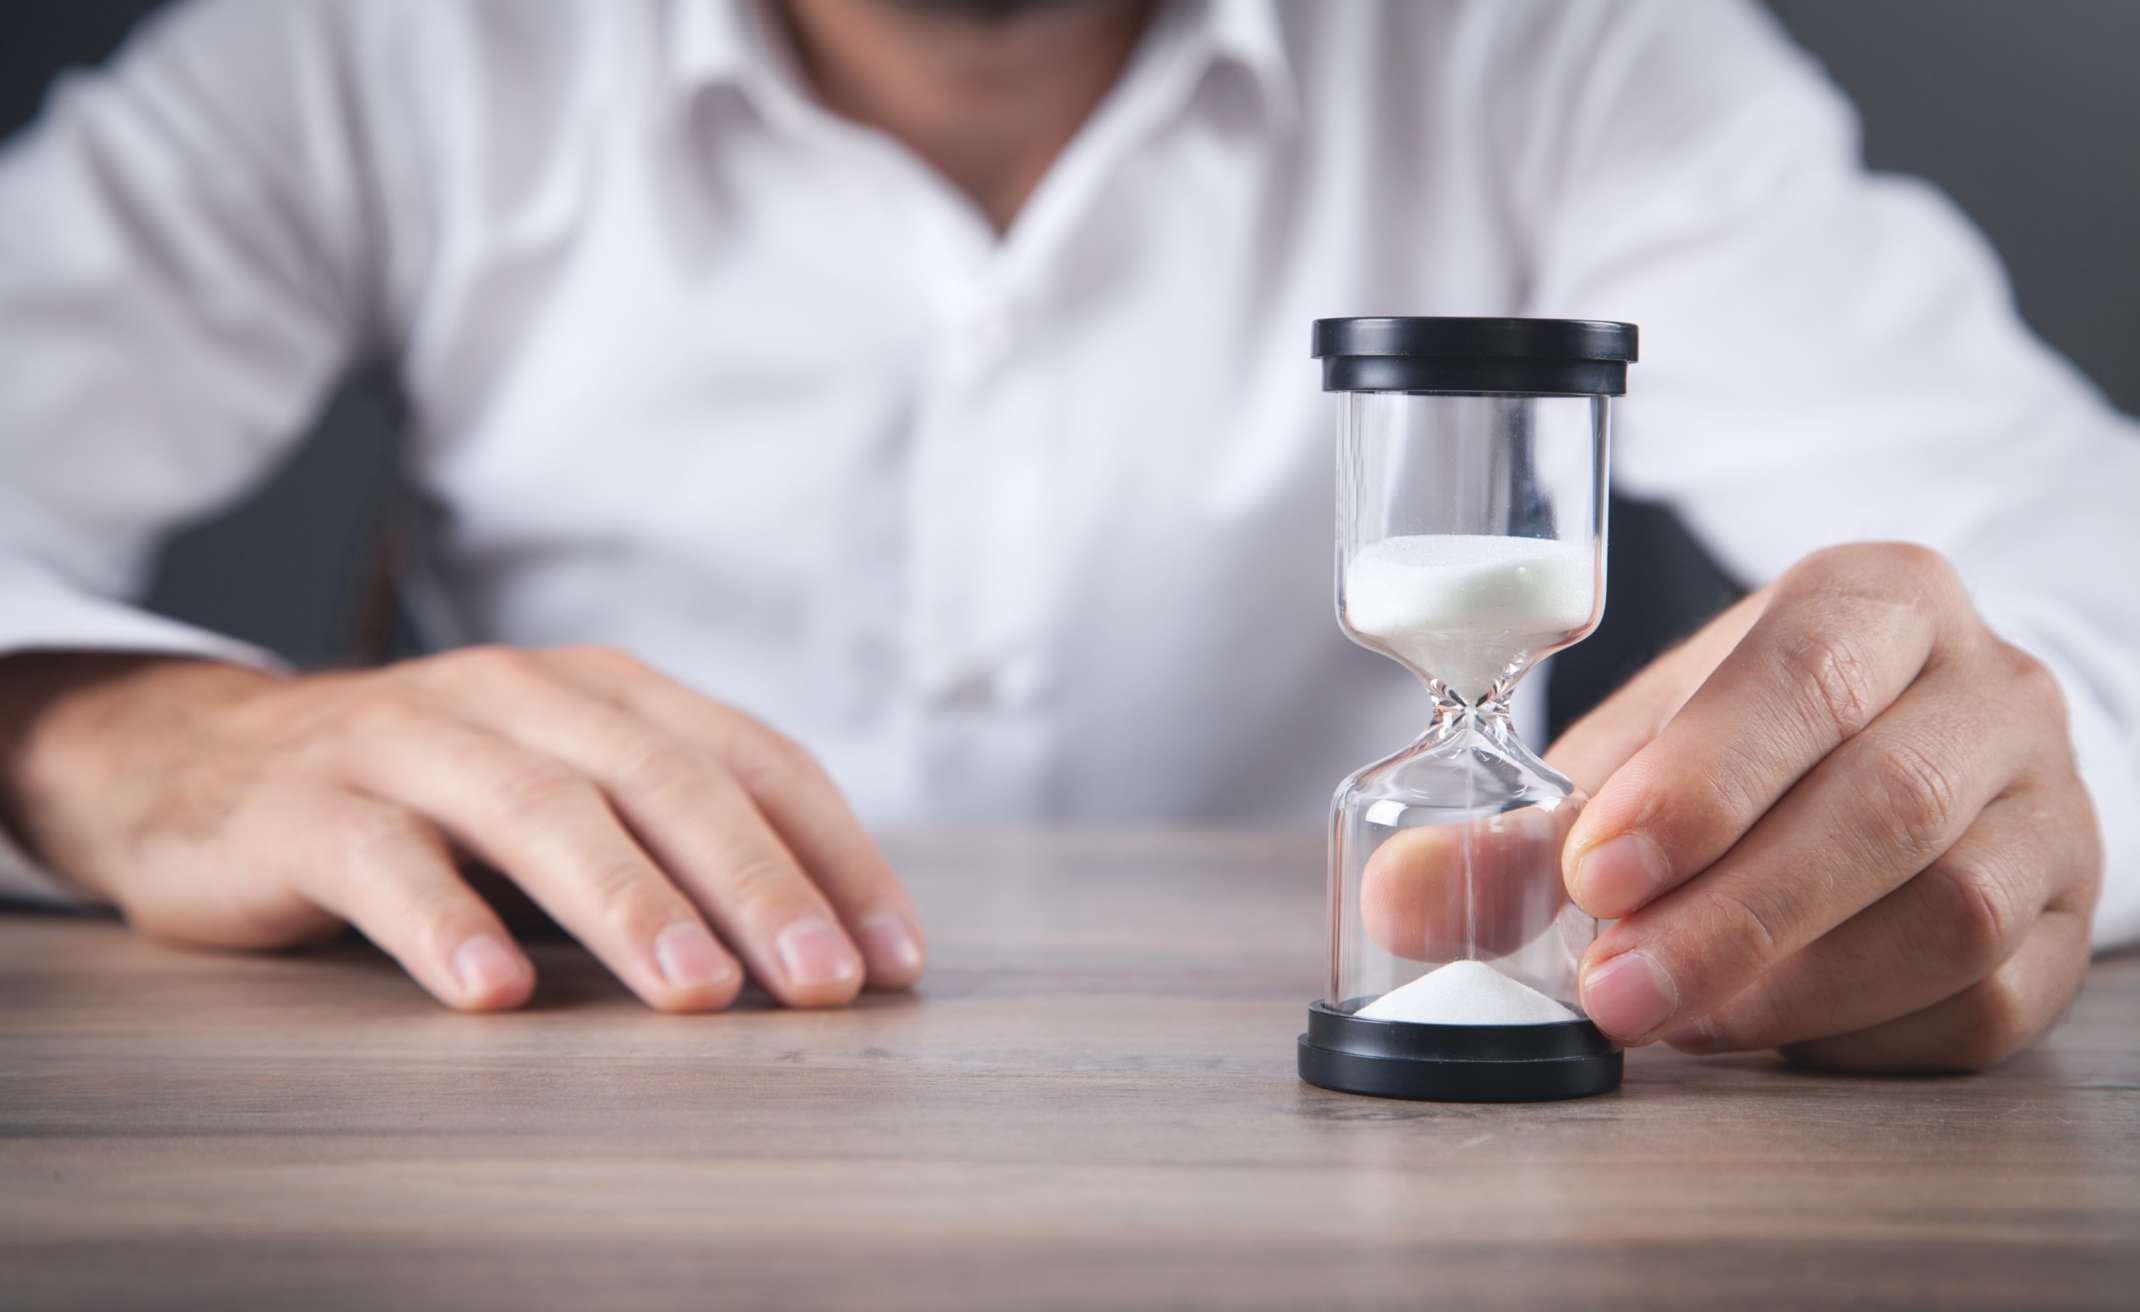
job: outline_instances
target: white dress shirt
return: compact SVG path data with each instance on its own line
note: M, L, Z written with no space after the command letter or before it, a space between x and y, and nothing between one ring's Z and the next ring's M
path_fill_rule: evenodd
M2059 673L2110 857L2099 941L2140 934L2139 441L2087 382L2018 323L1993 252L1933 188L1859 170L1854 115L1814 65L1752 5L1184 2L1165 8L1123 75L1001 238L973 204L897 143L818 107L761 10L719 1L234 0L189 6L154 24L110 71L68 80L0 167L0 648L143 649L266 658L129 605L162 534L239 496L287 451L326 389L356 357L385 352L410 398L409 478L437 515L422 593L453 640L616 643L811 744L869 820L1317 819L1340 777L1422 729L1429 702L1395 665L1345 643L1331 618L1332 417L1306 345L1317 315L1505 313L1635 320L1644 350L1618 414L1613 474L1623 492L1672 504L1728 569L1757 584L1824 543L1913 538L1954 558L1988 618ZM13 851L0 874L17 891L65 891ZM1518 705L1536 735L1537 674Z

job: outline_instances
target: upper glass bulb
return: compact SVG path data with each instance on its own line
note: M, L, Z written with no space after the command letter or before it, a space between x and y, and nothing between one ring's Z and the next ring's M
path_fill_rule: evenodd
M1500 701L1536 660L1589 634L1602 614L1604 595L1606 411L1604 398L1351 393L1345 397L1339 454L1339 619L1349 636L1413 669L1440 696L1473 706Z

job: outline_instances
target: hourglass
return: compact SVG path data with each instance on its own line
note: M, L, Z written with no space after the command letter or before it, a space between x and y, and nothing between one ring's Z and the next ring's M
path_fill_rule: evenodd
M1540 659L1589 635L1604 608L1609 397L1624 394L1627 364L1636 358L1636 327L1607 321L1357 317L1316 322L1313 354L1323 360L1324 390L1339 393L1337 615L1345 634L1419 676L1432 698L1432 723L1415 742L1345 779L1333 802L1329 864L1330 968L1327 996L1313 1004L1298 1053L1301 1078L1325 1088L1403 1098L1492 1101L1577 1097L1618 1087L1622 1053L1580 1010L1576 968L1598 925L1568 899L1559 869L1561 848L1585 795L1515 737L1508 704L1513 688Z

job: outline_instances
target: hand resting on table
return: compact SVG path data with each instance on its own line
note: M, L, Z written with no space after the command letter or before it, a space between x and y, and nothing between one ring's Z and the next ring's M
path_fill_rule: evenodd
M14 826L51 865L115 904L135 927L160 938L257 950L294 945L354 924L441 1001L464 1010L510 1009L529 998L533 967L459 866L468 857L499 869L653 1008L696 1012L728 1006L748 972L788 1006L844 1005L865 985L904 987L921 975L924 952L913 908L885 860L822 770L792 741L610 649L483 649L419 659L374 671L284 678L208 661L62 654L21 656L0 664L0 724L12 727L4 781Z

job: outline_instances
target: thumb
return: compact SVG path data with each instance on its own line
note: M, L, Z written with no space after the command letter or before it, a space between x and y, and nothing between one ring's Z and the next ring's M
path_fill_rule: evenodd
M1608 778L1663 729L1744 637L1766 607L1770 590L1764 589L1746 597L1710 621L1694 635L1655 660L1566 731L1544 754L1547 762L1575 781L1587 794L1595 795Z

